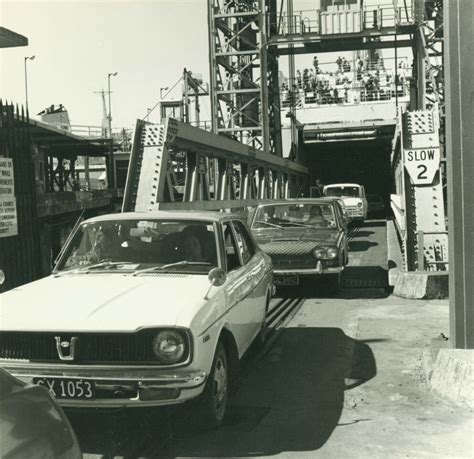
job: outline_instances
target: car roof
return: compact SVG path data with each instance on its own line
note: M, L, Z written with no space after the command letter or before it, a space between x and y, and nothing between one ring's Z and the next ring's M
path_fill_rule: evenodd
M297 203L306 204L330 204L335 200L331 197L319 197L317 198L292 198L277 200L260 204L258 207L270 206L274 205L287 204L299 204Z
M166 220L170 219L196 221L207 221L218 222L230 219L235 219L244 220L242 217L236 214L219 212L217 211L194 211L190 210L184 211L176 211L170 210L168 211L154 211L132 212L117 213L100 215L87 220L83 223L89 223L105 221L146 219L153 220Z
M325 186L324 188L335 187L360 187L364 186L356 183L336 183L334 184L330 184Z

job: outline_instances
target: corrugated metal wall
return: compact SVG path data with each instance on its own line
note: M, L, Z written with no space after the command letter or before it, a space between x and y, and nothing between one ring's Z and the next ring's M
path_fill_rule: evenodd
M18 224L18 236L0 237L0 268L4 271L6 278L4 283L0 288L0 292L13 288L36 279L40 277L40 262L39 225L37 215L35 181L31 142L27 120L24 110L0 101L0 157L12 158L13 162L15 190Z

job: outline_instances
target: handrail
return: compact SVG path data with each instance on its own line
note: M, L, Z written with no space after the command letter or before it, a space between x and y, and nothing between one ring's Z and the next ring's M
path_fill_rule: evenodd
M326 34L322 24L325 22L321 18L332 16L340 16L346 14L350 14L359 15L360 21L360 30L353 30L339 33L358 32L364 30L379 29L385 27L394 27L398 25L409 25L414 23L413 5L411 5L410 17L408 17L408 9L403 6L396 7L392 4L385 4L387 5L365 6L361 8L350 8L339 6L337 10L322 11L318 9L309 9L297 11L290 15L284 12L275 12L267 13L269 27L268 36L281 35L300 35L306 33L316 33L322 35ZM279 25L278 29L269 25L276 23L275 20Z

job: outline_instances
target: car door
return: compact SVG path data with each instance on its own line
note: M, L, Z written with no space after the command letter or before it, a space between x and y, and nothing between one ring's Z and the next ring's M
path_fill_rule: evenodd
M253 328L253 307L251 295L253 290L253 286L251 280L251 275L248 270L248 266L243 262L241 249L237 241L236 234L233 224L230 220L223 223L223 229L227 278L227 283L226 292L228 300L227 311L227 320L235 337L239 355L242 355L248 347L252 338Z
M365 190L364 186L361 186L360 189L360 196L362 200L364 218L367 218L368 208L368 202L366 197Z
M246 277L252 289L249 298L252 304L251 315L251 325L253 338L258 333L265 316L266 303L266 299L268 288L268 281L266 281L266 262L263 255L257 248L245 225L238 220L233 222L238 246L241 253L243 263L246 268Z
M339 249L342 253L342 263L343 267L347 262L348 258L348 247L347 224L347 219L344 214L341 204L337 201L335 201L334 206L336 213L338 221L338 226L341 232L340 236L339 245Z

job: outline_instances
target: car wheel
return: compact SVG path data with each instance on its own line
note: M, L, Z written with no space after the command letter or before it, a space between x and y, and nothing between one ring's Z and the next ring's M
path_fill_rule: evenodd
M217 346L209 376L207 380L205 388L201 398L200 414L205 416L205 427L214 428L222 424L226 410L229 386L228 381L229 372L226 351L224 346L220 340Z

